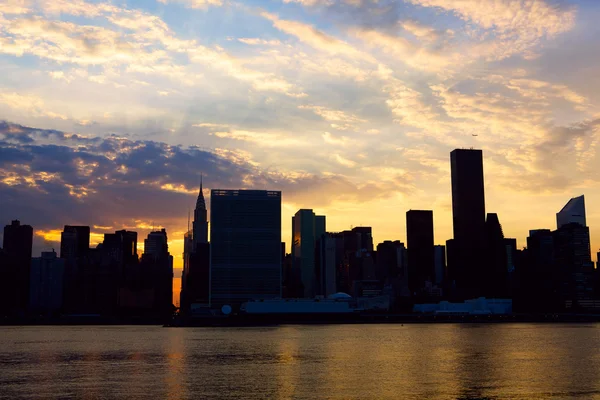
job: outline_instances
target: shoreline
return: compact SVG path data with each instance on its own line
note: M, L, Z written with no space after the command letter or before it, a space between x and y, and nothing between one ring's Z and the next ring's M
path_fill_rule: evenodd
M558 314L548 313L544 314L477 315L452 315L406 314L325 314L295 315L291 314L281 315L242 315L220 316L178 316L171 319L159 318L82 316L72 317L67 316L49 319L41 318L22 318L0 319L0 326L88 326L93 325L116 326L133 325L146 326L181 327L240 327L294 325L391 324L462 324L487 323L491 324L506 323L600 323L600 314Z

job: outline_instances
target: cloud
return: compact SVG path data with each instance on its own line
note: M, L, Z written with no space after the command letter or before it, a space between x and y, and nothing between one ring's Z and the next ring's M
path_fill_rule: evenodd
M330 54L344 56L356 60L362 60L375 63L376 61L372 56L359 50L347 43L323 32L310 25L297 21L280 19L277 15L265 12L261 13L261 15L272 22L274 27L287 34L294 36L303 42L318 50L323 51Z
M222 131L212 132L211 134L217 137L231 139L238 141L252 142L261 147L282 147L280 148L294 147L298 148L307 146L308 144L301 140L291 137L287 134L281 133L264 131L264 132L244 130L232 130L228 131Z
M425 47L413 44L407 39L401 36L395 36L369 28L357 28L350 30L352 34L372 47L381 48L384 52L394 56L397 60L417 69L426 71L428 70L435 71L439 71L449 66L457 56L453 55L445 55L431 51Z
M550 39L561 33L569 31L574 25L576 12L575 7L565 7L552 4L544 0L483 0L479 1L461 0L406 0L407 2L424 7L431 7L454 14L466 22L474 24L479 28L493 33L493 38L487 39L486 33L479 32L478 36L482 43L471 47L471 54L490 59L502 59L515 54L529 54L528 50L540 44L542 39Z
M346 137L340 136L342 137L338 137L333 135L329 132L324 132L322 136L324 141L329 144L337 146L340 146L344 147L350 144L350 140Z
M301 105L297 108L310 110L321 117L325 120L331 123L330 126L335 129L341 130L356 129L357 125L368 122L367 121L349 113L339 110L330 109L326 107L314 105Z
M432 7L451 12L465 20L476 24L486 29L493 29L502 35L517 34L523 38L547 36L551 37L569 30L574 25L575 12L574 8L565 8L550 4L544 0L480 0L475 2L468 0L407 0L408 2L425 7Z
M334 154L333 156L336 161L337 162L341 165L346 166L344 167L352 168L356 166L356 162L355 162L344 157L338 154Z
M400 22L400 26L407 31L416 37L422 40L431 41L435 41L439 39L442 33L439 31L429 26L425 25L418 21L414 20L408 20Z
M277 46L282 44L279 40L269 40L257 38L238 38L237 40L242 43L250 45L260 45Z
M20 112L28 112L31 116L40 117L45 117L64 120L68 119L66 116L46 109L44 102L41 98L33 95L20 94L15 92L0 92L0 102Z
M165 4L174 3L178 3L190 8L197 9L205 9L211 6L219 6L223 5L223 0L158 0L159 3Z
M104 3L89 3L79 0L71 2L60 0L56 2L42 2L42 9L47 15L64 14L93 18L95 24L86 25L74 22L49 20L41 15L3 20L0 29L0 52L18 57L28 54L61 64L67 63L82 66L102 66L101 72L95 75L83 73L89 80L100 84L111 83L120 87L114 80L122 78L123 74L142 74L168 77L178 84L195 85L204 74L198 71L199 66L213 75L223 74L249 84L257 91L270 91L282 93L292 97L306 96L297 86L274 73L263 72L245 67L247 60L235 58L217 46L212 48L201 44L195 40L181 40L160 17L138 10L133 10ZM63 80L71 80L63 70ZM189 61L182 59L181 55L186 55ZM109 23L97 23L103 20Z

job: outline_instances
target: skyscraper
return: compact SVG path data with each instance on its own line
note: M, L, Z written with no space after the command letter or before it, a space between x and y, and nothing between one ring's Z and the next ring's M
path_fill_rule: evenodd
M434 264L434 240L433 211L429 210L409 210L406 214L408 265L408 276L409 288L413 293L418 291L424 287L426 281L433 281L435 275Z
M457 149L451 152L451 173L452 195L453 225L454 237L453 248L448 261L450 267L453 271L453 276L458 289L463 297L478 296L481 292L483 285L482 279L485 274L483 267L483 260L485 241L485 200L484 189L483 156L481 150L467 149Z
M294 272L294 276L299 277L303 287L303 297L312 298L317 294L317 276L315 266L315 251L316 241L326 232L325 220L325 216L316 216L312 209L301 209L292 218L292 256Z
M237 307L249 299L264 299L281 297L281 192L260 190L228 190L212 189L211 194L211 202L210 303L213 308L227 304Z
M485 264L485 283L482 294L488 297L505 297L508 292L508 275L507 260L508 254L502 228L497 213L488 213L485 224L486 237L484 266Z
M8 312L20 311L24 311L28 308L29 300L29 291L30 269L32 252L33 228L28 225L21 225L19 220L15 220L4 228L3 248L5 255L5 262L0 268L5 279L0 288L4 302L0 307L6 308Z
M434 270L435 272L433 282L435 285L442 286L445 280L446 274L446 249L444 245L434 245Z
M205 200L203 193L202 178L201 178L199 193L196 204L194 212L193 229L193 234L194 248L196 248L198 244L204 244L208 243L208 227L207 212Z
M73 226L65 225L61 237L60 258L67 259L73 259L83 257L88 252L90 243L90 226Z
M587 226L586 221L585 202L584 195L570 199L564 207L556 214L557 220L557 228L560 228L565 225L571 223L576 223L582 226Z
M163 315L167 315L172 311L173 297L173 259L168 250L168 237L164 228L159 231L150 232L144 242L144 251L141 265L142 273L152 289L154 294L154 298L153 307L156 312Z
M96 283L91 274L91 269L87 257L89 255L90 237L90 226L73 226L65 225L64 229L61 233L60 254L60 258L65 261L64 266L63 309L70 311L76 310L83 306L90 298L93 298L91 286ZM42 263L46 262L42 256Z
M52 313L60 310L63 304L63 287L65 267L65 259L57 258L56 252L42 252L40 257L32 258L31 266L30 289L30 306L31 310L37 312Z

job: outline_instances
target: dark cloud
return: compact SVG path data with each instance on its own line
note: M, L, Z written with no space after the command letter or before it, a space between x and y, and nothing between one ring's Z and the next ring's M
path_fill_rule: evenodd
M86 137L57 131L38 129L2 122L0 126L0 223L7 223L13 219L18 219L40 231L59 229L66 224L109 226L111 230L151 223L175 231L183 232L188 210L194 204L201 172L204 175L204 187L226 189L249 188L280 190L284 193L284 200L310 207L321 207L330 205L337 200L363 202L409 189L402 182L357 186L347 178L339 175L291 174L269 169L261 169L234 152L215 153L196 147L175 146L149 140L131 140L113 135L105 137ZM38 243L38 249L49 244ZM144 228L137 231L145 234Z

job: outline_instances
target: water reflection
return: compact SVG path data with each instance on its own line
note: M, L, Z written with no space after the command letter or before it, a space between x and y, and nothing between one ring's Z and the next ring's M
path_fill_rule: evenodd
M0 398L108 398L227 399L231 398L326 399L544 399L600 399L600 355L594 350L600 346L600 329L595 325L463 325L405 325L287 326L273 328L205 329L167 329L156 327L38 327L0 328Z

